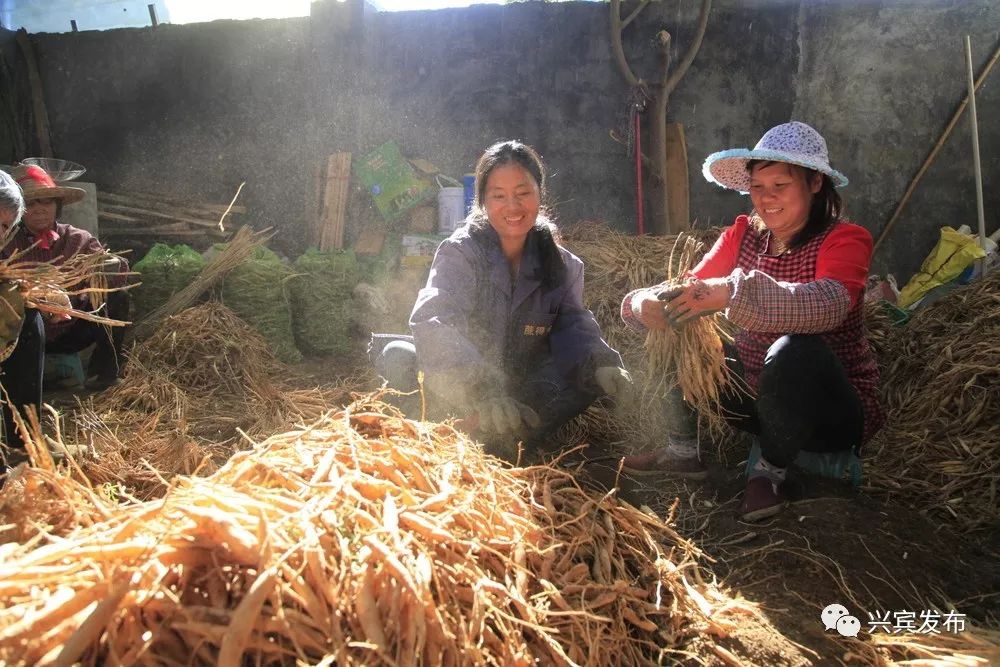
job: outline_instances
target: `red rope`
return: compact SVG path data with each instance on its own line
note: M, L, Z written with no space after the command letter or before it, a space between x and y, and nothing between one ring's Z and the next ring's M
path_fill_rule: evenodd
M641 134L641 114L637 112L633 113L634 119L634 145L635 161L636 183L636 210L637 222L636 231L637 235L645 235L644 220L644 207L642 165Z

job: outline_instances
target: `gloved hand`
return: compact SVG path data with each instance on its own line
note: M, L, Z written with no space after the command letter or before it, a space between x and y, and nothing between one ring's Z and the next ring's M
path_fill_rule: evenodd
M23 321L25 301L18 284L7 281L0 281L0 361L5 360L13 351L20 333Z
M514 434L522 430L525 425L531 428L536 428L541 424L541 420L532 408L511 398L504 396L499 396L486 399L472 406L478 415L478 428L487 433L503 434L508 433Z
M620 416L631 403L634 397L635 389L631 376L626 369L615 366L606 366L595 369L595 379L597 383L604 392L614 398L616 406L616 411Z
M607 394L617 399L626 399L630 398L634 388L631 376L626 369L615 366L604 366L596 369L595 374L595 380L603 391Z

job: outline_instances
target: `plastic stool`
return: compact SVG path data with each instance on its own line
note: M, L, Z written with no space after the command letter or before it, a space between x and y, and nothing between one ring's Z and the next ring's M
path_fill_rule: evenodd
M59 388L69 388L83 385L86 379L80 357L78 353L66 354L46 353L43 380L43 385L53 385Z

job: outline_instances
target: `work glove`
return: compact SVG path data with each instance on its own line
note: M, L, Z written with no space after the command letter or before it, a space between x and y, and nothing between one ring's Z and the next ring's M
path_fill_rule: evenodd
M537 428L542 423L536 412L526 405L506 396L488 398L472 406L474 411L478 414L478 428L486 433L505 434L515 434L522 431L525 425L530 428Z
M634 398L635 388L630 374L625 369L615 366L604 366L596 369L595 374L595 379L597 383L604 392L615 400L617 414L623 414Z
M0 361L7 359L14 350L23 324L25 300L17 284L9 281L0 281Z

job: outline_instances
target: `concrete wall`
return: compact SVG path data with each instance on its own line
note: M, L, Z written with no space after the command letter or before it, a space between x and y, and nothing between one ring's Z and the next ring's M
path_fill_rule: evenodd
M315 2L311 18L236 22L35 36L57 155L84 163L100 187L188 193L197 198L227 200L242 180L248 181L243 197L259 224L274 224L281 230L276 243L294 253L305 242L302 221L311 163L334 151L364 152L395 138L407 155L426 158L454 176L470 171L481 150L493 140L516 137L539 147L551 171L551 200L562 223L595 218L628 230L635 224L632 164L607 132L618 124L628 91L611 58L606 3L530 3L390 14L365 12L356 3ZM852 216L877 234L964 93L962 37L968 31L974 36L977 70L997 43L1000 6L992 2L925 2L717 0L700 55L672 97L668 116L685 124L691 179L691 212L700 224L722 224L747 206L744 198L705 183L700 174L703 158L713 150L753 144L768 127L793 117L815 125L828 138L834 163L853 181L844 192ZM877 263L907 278L932 244L940 224L975 223L967 125L962 123L915 196ZM698 7L695 0L653 3L626 32L626 47L638 76L656 78L659 69L651 38L663 26L672 32L678 59L693 35ZM995 121L999 83L985 85L979 101L988 213L997 209L999 193L988 185L1000 176L1000 125ZM359 194L351 208L356 225L371 216Z

